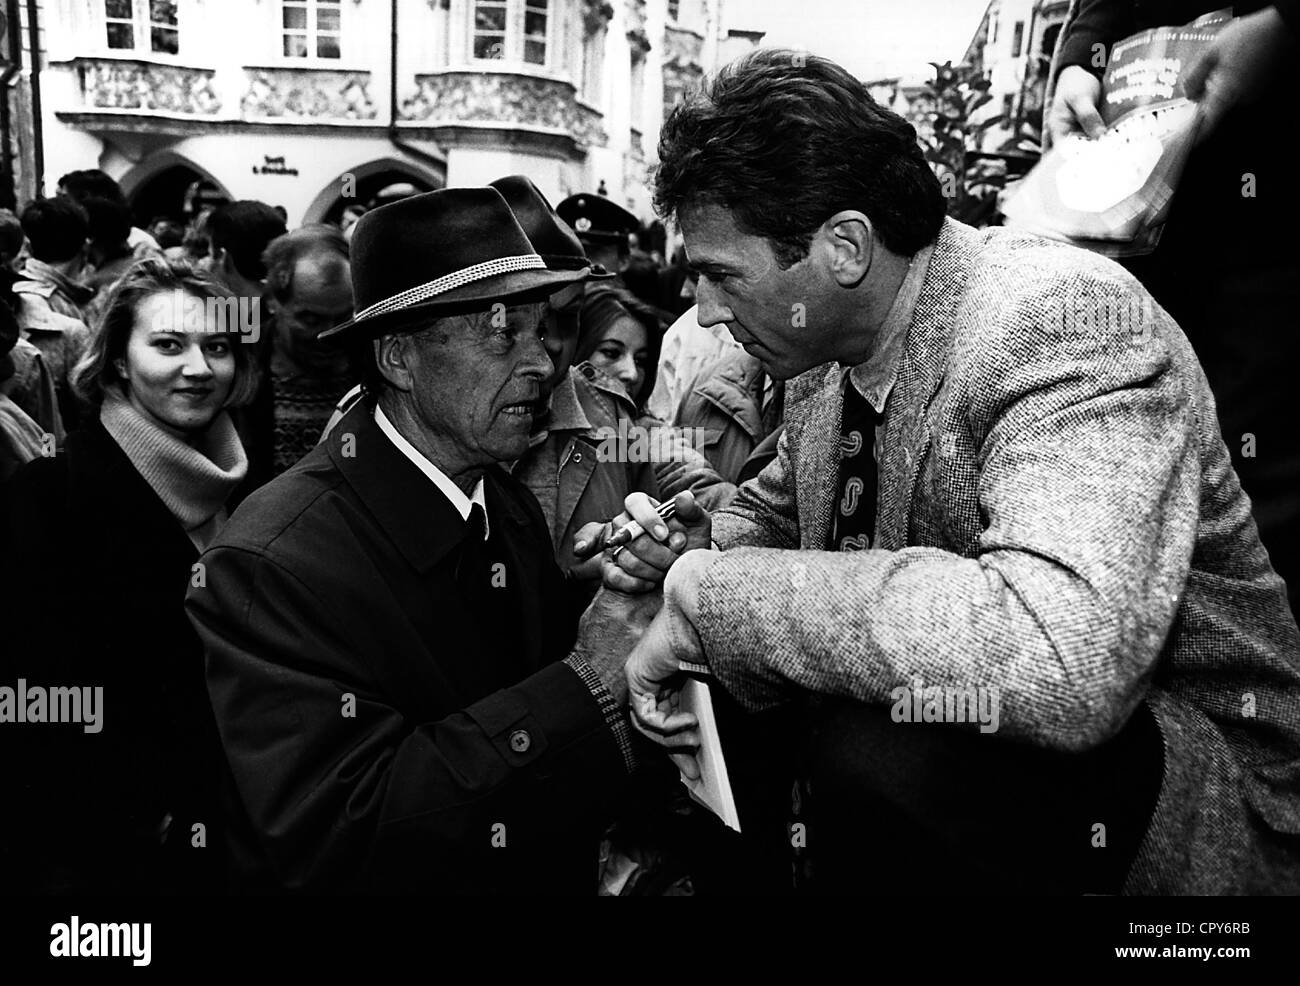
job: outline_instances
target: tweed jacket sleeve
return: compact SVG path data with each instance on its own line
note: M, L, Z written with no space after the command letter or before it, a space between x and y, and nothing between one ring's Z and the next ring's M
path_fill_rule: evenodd
M1002 732L1051 748L1086 749L1116 733L1142 698L1178 607L1195 543L1200 465L1195 420L1214 409L1193 407L1162 335L1179 330L1120 267L1074 250L1012 235L980 257L979 237L970 230L943 238L920 301L887 415L875 549L844 554L822 551L833 506L841 375L831 366L820 388L794 387L777 460L742 490L714 528L723 553L700 580L699 628L711 665L723 684L749 708L767 708L801 689L888 705L891 692L920 678L926 687L998 689ZM1149 321L1127 325L1099 314L1136 303Z

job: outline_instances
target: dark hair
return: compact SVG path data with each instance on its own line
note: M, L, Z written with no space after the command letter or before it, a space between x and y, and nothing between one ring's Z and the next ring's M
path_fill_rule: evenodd
M324 224L309 224L284 234L271 241L265 250L262 259L266 272L267 287L277 300L284 302L291 298L293 275L299 261L306 257L318 255L337 256L346 266L350 257L348 243L338 227Z
M213 252L224 248L229 254L234 267L241 276L253 281L259 281L266 277L266 269L261 257L270 242L286 233L285 222L272 207L260 201L242 200L220 205L209 218L208 230Z
M107 388L123 382L114 363L124 357L135 322L136 307L141 300L155 293L181 290L196 298L234 299L229 289L209 274L186 262L150 257L136 263L117 282L110 292L100 321L86 352L73 371L71 382L75 392L94 406L102 404ZM236 339L231 347L237 371L225 406L239 406L251 400L257 388L257 369L252 346Z
M182 245L184 240L184 225L168 216L158 216L150 221L149 230L155 238L160 248L165 249Z
M16 316L8 305L0 304L0 384L6 381L16 373L15 364L10 354L20 338L20 330Z
M850 208L867 214L887 249L908 257L936 238L947 207L938 181L925 160L912 124L873 101L865 85L831 60L786 49L759 49L731 63L674 109L661 129L654 195L656 211L669 219L691 204L718 205L730 211L741 230L770 240L779 263L787 268L805 257L814 234L831 215Z
M59 263L72 259L84 248L89 229L87 213L81 205L71 201L59 199L42 199L30 203L21 215L22 228L29 242L31 255L40 262Z
M643 409L651 396L656 380L663 335L668 323L667 314L643 302L625 289L608 285L596 285L587 289L583 301L578 342L574 354L574 365L588 360L604 337L605 332L615 319L621 316L630 316L645 328L647 340L647 354L646 375L639 392L632 397L638 411Z
M87 214L89 238L99 247L107 249L125 247L129 238L132 224L129 209L122 203L99 197L90 197L81 203Z
M18 216L8 209L0 209L0 255L12 259L21 251L24 240L24 233Z
M649 255L641 251L633 251L630 256L630 260L620 273L620 279L631 293L645 303L653 305L659 300L659 267Z
M59 179L58 187L74 201L81 202L88 198L97 197L125 204L125 198L118 183L102 170L96 169L89 169L70 172Z

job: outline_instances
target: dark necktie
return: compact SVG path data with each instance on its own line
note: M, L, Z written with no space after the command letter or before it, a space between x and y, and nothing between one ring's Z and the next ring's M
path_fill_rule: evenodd
M872 547L877 498L878 470L873 450L876 430L881 417L846 377L840 443L841 455L837 501L829 551L863 550Z
M482 507L477 503L473 503L462 533L460 548L460 556L457 566L457 578L464 585L468 585L474 590L481 590L485 586L473 584L486 575L484 570L486 518Z

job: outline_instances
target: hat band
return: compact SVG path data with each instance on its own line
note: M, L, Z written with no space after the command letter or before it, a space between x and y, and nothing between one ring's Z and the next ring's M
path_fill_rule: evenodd
M535 253L494 259L470 266L406 290L369 306L356 314L355 321L403 309L445 293L459 287L497 275L527 270L543 270L547 268L541 257Z

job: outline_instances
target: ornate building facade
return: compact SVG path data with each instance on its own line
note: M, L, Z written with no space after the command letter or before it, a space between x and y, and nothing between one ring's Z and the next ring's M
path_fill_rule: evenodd
M980 70L991 83L992 101L976 113L976 121L1001 114L1005 123L985 131L982 150L997 150L1016 139L1025 124L1034 130L1041 130L1045 96L1052 54L1069 9L1069 0L991 0L962 60Z
M177 212L181 196L198 182L215 198L255 198L285 208L290 224L335 218L351 200L364 200L386 186L403 181L421 189L482 184L508 173L527 173L552 200L603 186L611 198L650 219L647 177L665 110L714 63L726 46L718 0L43 0L22 10L24 37L31 36L31 11L37 16L38 53L27 44L24 77L10 104L29 113L35 133L15 132L20 199L51 193L61 174L99 166L119 181L138 214Z

